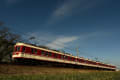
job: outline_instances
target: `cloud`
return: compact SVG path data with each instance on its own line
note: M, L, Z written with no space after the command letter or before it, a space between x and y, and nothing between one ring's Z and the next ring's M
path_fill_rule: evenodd
M101 36L108 36L109 34L105 32L94 32L86 33L74 36L73 35L69 36L57 35L51 33L39 32L28 32L30 33L25 33L27 34L22 37L25 39L29 39L29 38L34 36L36 38L30 41L32 43L36 43L38 45L43 45L47 46L51 48L57 49L61 49L71 47L75 48L77 46L83 47L88 45L89 44L85 44L90 40L93 40Z
M50 17L49 17L47 22L45 24L49 25L48 26L52 24L56 23L56 22L61 20L68 16L72 16L73 13L81 13L85 10L93 7L96 5L97 1L91 0L93 1L85 0L68 0L66 1L62 4L57 7L52 13Z
M54 23L59 20L65 17L65 16L69 16L72 12L74 9L75 8L79 5L79 0L78 1L74 0L76 1L72 0L69 0L65 2L56 8L52 13L50 17L47 22L48 25Z
M58 17L70 15L68 14L71 13L74 9L75 8L78 6L80 1L72 0L70 0L66 2L60 6L53 12L52 16L54 16Z
M57 49L61 49L65 47L68 47L71 42L71 45L73 41L74 43L74 41L79 39L79 37L77 36L65 36L57 35L49 33L45 33L41 32L43 33L37 32L30 32L25 34L21 37L26 40L27 40L28 43L28 39L30 39L30 37L36 37L32 40L30 40L30 44L31 43L33 43L34 45L34 43L38 45L42 45L46 46L50 48Z
M49 43L45 45L51 48L57 49L61 49L67 46L67 44L74 41L79 39L79 37L75 36L71 36L73 37L60 37L50 43Z

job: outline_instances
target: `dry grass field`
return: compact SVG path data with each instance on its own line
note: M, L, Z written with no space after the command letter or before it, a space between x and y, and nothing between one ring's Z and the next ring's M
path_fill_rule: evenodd
M0 67L0 80L120 80L120 72L105 71L85 70L78 69L64 68L48 67L35 66L15 65L1 64Z

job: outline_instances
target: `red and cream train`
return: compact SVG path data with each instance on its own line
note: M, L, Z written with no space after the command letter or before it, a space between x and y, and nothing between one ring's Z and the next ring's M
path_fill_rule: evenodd
M114 71L116 70L116 66L110 65L111 64L106 64L99 62L98 62L91 60L78 57L67 54L61 53L63 52L58 52L56 51L43 48L31 45L32 44L20 43L16 43L16 45L14 47L14 51L12 55L12 58L13 60L18 59L23 59L27 60L28 59L41 61L54 62L65 64L68 65L66 64L70 65L69 64L73 65L89 67L99 69L110 70L114 70Z

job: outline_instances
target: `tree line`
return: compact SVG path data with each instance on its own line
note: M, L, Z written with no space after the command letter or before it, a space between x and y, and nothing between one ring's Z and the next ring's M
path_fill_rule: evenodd
M14 49L14 44L15 46L16 42L21 42L21 41L25 43L27 43L33 45L38 45L34 43L36 42L34 40L37 38L35 36L31 36L26 40L21 37L23 35L19 35L14 33L7 27L6 27L4 23L0 21L0 62L6 61L4 62L10 62L12 59L12 53ZM38 46L43 48L50 49L48 47L41 45ZM33 41L33 43L30 42Z
M11 32L9 28L5 26L6 25L2 22L0 22L0 62L4 61L8 61L7 62L11 60L11 55L13 51L14 44L18 41L20 40L20 35L16 34Z
M22 39L22 36L21 38L22 35L19 35L14 33L7 27L6 27L4 23L0 21L0 62L1 62L5 61L6 63L6 61L9 62L12 60L12 53L14 49L14 44L15 46L16 42L22 42L20 41L27 43L32 44L30 45L35 45L36 47L37 43L36 44L35 39L38 39L34 36L30 36L27 40ZM59 52L61 52L65 54L69 54L71 53L66 53L64 50L60 51L62 50L58 50L52 49L46 46L40 45L37 46L43 48L44 48L52 50ZM30 42L33 41L33 43Z

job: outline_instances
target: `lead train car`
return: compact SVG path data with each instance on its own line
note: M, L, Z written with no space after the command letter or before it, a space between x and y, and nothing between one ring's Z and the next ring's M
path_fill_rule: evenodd
M31 45L32 44L20 43L16 43L16 45L14 47L14 51L12 55L12 59L14 60L18 60L18 63L20 59L29 60L35 60L43 62L46 61L50 63L52 62L60 64L72 65L81 66L79 67L83 66L88 68L99 69L106 70L110 70L114 71L116 70L116 66L110 65L111 64L106 64L99 62L94 61L87 59L81 58L67 54L66 54L52 50L47 49Z

